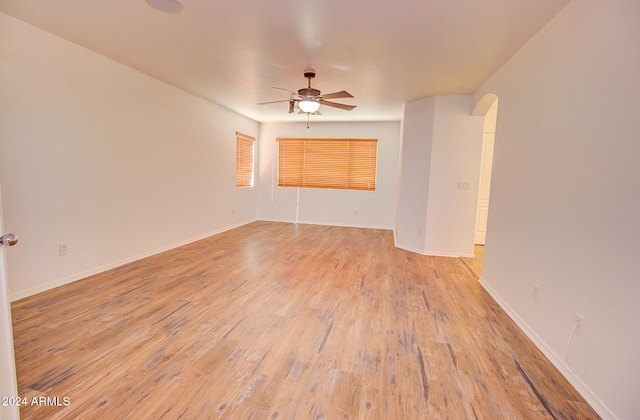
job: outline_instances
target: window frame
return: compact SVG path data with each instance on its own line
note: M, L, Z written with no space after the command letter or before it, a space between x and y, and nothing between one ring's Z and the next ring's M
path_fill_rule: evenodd
M255 138L240 132L236 132L236 188L252 187L254 186L255 170Z

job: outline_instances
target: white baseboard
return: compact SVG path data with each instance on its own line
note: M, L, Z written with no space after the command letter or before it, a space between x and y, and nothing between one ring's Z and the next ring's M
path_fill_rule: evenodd
M615 414L589 387L583 380L572 371L562 357L558 356L535 332L508 304L487 282L482 276L479 281L482 286L517 325L533 342L540 350L571 384L576 390L604 420L620 420Z
M395 247L401 249L415 253L422 255L428 255L424 253L424 250L407 246L401 244L400 245L394 237L394 243Z
M357 228L371 229L388 230L393 230L393 227L385 226L364 225L358 224L331 223L324 222L310 221L300 221L296 222L292 220L266 219L258 219L264 221L284 223L301 224L328 226L348 227Z
M101 266L84 272L78 273L49 282L40 285L36 287L21 291L10 295L8 300L12 302L76 281L116 268L135 261L192 243L253 222L257 220L254 219L230 226L202 235L164 247L130 257Z
M397 241L395 238L395 230L394 232L394 243L397 248L405 250L427 256L445 257L456 258L460 257L473 258L473 254L468 254L452 253L432 251L427 251L420 249L405 246L397 243Z
M425 251L424 255L435 256L444 257L459 258L457 257L473 258L473 254L452 253L432 251Z

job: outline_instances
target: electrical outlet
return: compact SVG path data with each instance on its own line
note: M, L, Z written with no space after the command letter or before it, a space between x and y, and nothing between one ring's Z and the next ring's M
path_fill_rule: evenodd
M357 209L353 211L353 215L356 216L358 215L358 210Z
M539 303L540 297L540 287L538 284L534 284L533 286L532 293L532 298L534 302Z
M66 243L60 243L59 246L59 256L64 256L68 254L68 244Z
M580 336L583 334L584 328L584 317L578 313L576 311L574 314L574 324L575 328L574 331L576 335Z

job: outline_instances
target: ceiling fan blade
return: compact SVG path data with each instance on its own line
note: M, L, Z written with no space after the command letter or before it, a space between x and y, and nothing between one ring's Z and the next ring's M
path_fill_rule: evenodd
M289 102L292 100L288 99L284 99L286 100L282 100L270 101L258 103L257 105L261 105L277 103Z
M349 111L355 108L357 107L354 105L348 105L329 101L323 100L321 100L321 104L333 107L338 108Z
M329 99L348 98L353 98L353 95L344 90L341 91L327 94L321 96L325 99Z
M295 102L294 100L290 100L289 103L289 113L293 113L294 112L294 108Z
M286 91L294 95L297 95L297 93L285 88L275 87L271 87L274 89Z

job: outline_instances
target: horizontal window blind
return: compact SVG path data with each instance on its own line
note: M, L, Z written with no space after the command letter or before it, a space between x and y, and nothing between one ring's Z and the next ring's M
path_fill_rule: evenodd
M254 148L255 138L238 132L236 132L236 187L249 187L253 186Z
M376 190L377 139L313 139L279 138L278 179L278 186L289 187L324 188L366 190Z

